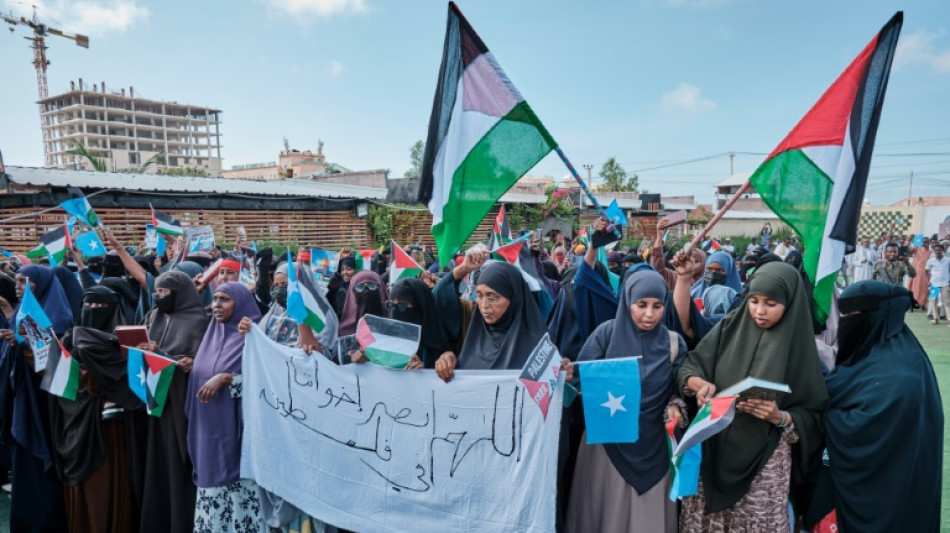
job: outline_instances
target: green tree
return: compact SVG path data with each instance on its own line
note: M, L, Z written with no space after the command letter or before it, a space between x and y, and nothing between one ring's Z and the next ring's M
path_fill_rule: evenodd
M405 172L404 177L407 178L417 178L421 177L423 158L425 146L423 141L419 140L410 147L410 159L411 165L410 169Z
M96 172L105 172L108 170L106 162L101 153L95 150L91 150L86 147L79 141L71 141L71 148L67 152L67 153L81 157L87 160Z
M604 163L597 176L602 180L603 184L599 189L608 192L636 191L638 186L638 176L634 174L628 177L627 171L617 162L615 157L611 157Z
M170 168L158 169L157 174L177 176L186 176L209 177L208 171L203 167L176 167Z

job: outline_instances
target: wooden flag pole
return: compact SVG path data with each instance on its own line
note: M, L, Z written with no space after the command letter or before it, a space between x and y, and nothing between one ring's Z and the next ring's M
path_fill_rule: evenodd
M687 254L700 244L709 231L720 221L723 216L751 186L751 182L747 179L733 196L716 214L704 227L683 249L683 253Z
M603 218L609 220L605 210L600 204L584 181L559 146L554 148L558 155L576 181L580 186L584 194L588 197L592 204L599 212ZM618 237L621 235L620 230L616 225L610 224L607 229L615 233Z

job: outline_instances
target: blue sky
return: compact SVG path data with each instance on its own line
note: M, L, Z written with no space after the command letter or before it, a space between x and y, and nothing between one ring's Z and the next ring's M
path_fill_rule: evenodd
M914 196L950 193L950 2L822 1L779 2L744 0L520 0L460 0L461 9L574 164L599 166L611 155L640 177L641 188L665 194L695 194L700 201L712 201L713 183L729 175L729 157L723 155L684 165L680 162L736 151L735 171L752 172L898 8L906 11L900 49L888 90L867 194L874 204L890 203L907 196L909 172L915 171ZM399 177L409 166L409 145L425 136L444 38L446 3L426 0L43 0L39 14L61 30L90 34L88 51L56 37L48 38L50 94L66 91L70 80L105 81L108 89L135 86L136 94L155 99L213 106L223 110L222 139L225 166L275 160L285 136L296 149L314 149L322 138L328 159L354 169L388 168ZM8 165L42 165L35 76L23 29L0 33L0 148ZM567 172L557 158L549 155L530 174L562 177ZM28 2L0 0L2 11L25 12Z

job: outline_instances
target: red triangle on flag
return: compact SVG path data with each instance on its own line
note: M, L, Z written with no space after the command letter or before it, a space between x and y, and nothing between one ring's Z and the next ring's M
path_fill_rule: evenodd
M711 401L712 405L711 407L710 420L714 420L720 418L729 411L735 401L736 397L734 396L724 396L726 397L714 398Z
M156 375L169 366L176 364L171 360L142 350L143 355L151 373Z
M393 263L395 268L408 268L423 269L415 260L393 241L392 251Z
M521 250L526 241L523 240L519 240L495 249L492 253L497 255L506 261L512 264L516 264L518 260Z
M842 146L847 129L855 98L869 61L876 47L878 36L876 36L826 91L810 110L765 160L769 160L777 154L789 150L812 146L835 145Z

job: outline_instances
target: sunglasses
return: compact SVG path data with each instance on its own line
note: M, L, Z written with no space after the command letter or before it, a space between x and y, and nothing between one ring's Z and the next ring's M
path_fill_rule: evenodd
M379 288L379 284L375 282L366 282L354 286L353 288L356 293L362 293L366 291L377 291Z
M410 304L403 302L396 303L388 300L385 304L387 310L397 310L403 312L413 307Z

